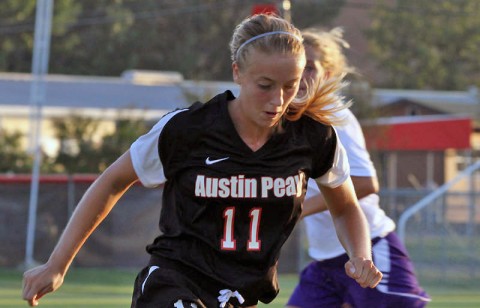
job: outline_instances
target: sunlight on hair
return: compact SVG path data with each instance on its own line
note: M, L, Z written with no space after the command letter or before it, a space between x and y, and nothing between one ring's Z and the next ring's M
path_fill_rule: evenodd
M344 74L340 76L333 78L321 79L317 85L307 85L307 89L306 94L301 97L297 98L290 104L286 118L288 120L293 121L297 120L304 114L322 123L329 125L343 125L346 120L334 114L337 112L350 107L353 102L349 101L344 103L344 97L340 94L340 90L349 84L343 80Z

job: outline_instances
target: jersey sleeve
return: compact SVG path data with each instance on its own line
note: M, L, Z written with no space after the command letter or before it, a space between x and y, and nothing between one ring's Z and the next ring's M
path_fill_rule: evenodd
M308 129L306 133L312 146L313 156L310 178L317 180L321 185L333 188L337 187L343 183L350 175L350 168L345 150L340 140L339 139L335 128L331 126L322 124L311 119L308 123Z
M330 169L324 174L318 178L317 177L317 182L319 182L323 185L328 187L333 188L337 187L347 180L350 175L350 168L347 156L345 149L342 144L337 138L336 146L334 156L333 163Z
M177 110L166 115L159 120L150 131L136 140L130 147L130 151L133 167L141 183L146 187L155 187L164 183L166 179L164 172L164 168L160 159L158 147L159 143L159 139L162 131L165 126L172 117L183 110Z

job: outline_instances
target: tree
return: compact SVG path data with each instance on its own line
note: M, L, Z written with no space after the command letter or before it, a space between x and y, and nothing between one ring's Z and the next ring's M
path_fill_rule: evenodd
M99 151L99 172L102 172L120 156L129 149L132 143L140 136L144 134L148 131L148 126L145 120L141 119L130 119L126 117L121 118L115 122L115 131L112 133L104 136Z
M100 121L92 118L84 117L77 115L72 115L66 118L58 118L53 121L54 132L60 143L60 148L56 157L51 158L49 163L51 172L72 174L79 173L101 173L121 155L125 152L136 139L148 131L149 127L148 123L144 119L138 118L139 119L128 117L128 110L120 110L115 125L113 132L109 133L102 132L100 128Z
M177 71L183 74L186 79L207 80L231 80L230 59L228 44L235 25L250 14L254 4L266 1L241 0L181 0L175 1L139 0L79 0L55 1L52 28L51 50L49 72L53 74L62 74L118 76L125 70L134 69ZM6 0L0 2L0 71L29 72L31 67L35 10L35 0ZM299 27L310 26L319 22L328 22L335 17L345 0L300 0L292 2L293 21ZM271 1L280 6L281 1Z
M311 27L331 27L331 24L338 15L341 9L345 4L346 0L304 0L302 1L292 1L292 21L295 25L297 27L301 29Z
M0 2L0 71L25 72L30 72L32 63L33 40L35 19L36 0L30 0L18 1L14 0L5 0ZM54 8L52 35L54 37L65 36L68 23L65 22L74 18L78 12L79 7L75 0L63 0L61 1L55 1ZM69 52L74 44L75 38L67 37L66 43L62 44L63 52ZM52 46L58 46L57 41Z
M99 167L98 161L99 145L94 140L99 125L99 121L90 118L82 117L77 115L73 115L67 118L58 118L53 121L53 126L60 144L60 150L53 162L56 166L56 170L61 173L65 172L69 174L82 173L98 173Z
M398 88L452 90L463 90L472 85L480 85L480 62L477 54L480 49L480 0L439 0L431 1L401 0L392 5L378 0L372 15L372 25L367 34L372 55L376 60L380 70L387 73L383 83L375 86Z
M10 172L15 173L21 173L30 172L32 165L32 160L27 153L23 150L21 146L21 142L23 135L19 132L8 132L0 128L0 173L6 173Z

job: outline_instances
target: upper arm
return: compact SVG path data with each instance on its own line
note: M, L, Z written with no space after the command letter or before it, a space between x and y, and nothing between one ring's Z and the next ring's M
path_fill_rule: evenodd
M113 164L109 166L101 176L106 181L102 181L110 184L114 191L118 192L122 192L135 183L139 179L134 169L131 158L130 151L131 150L127 150L124 154L119 157Z
M325 200L328 208L333 217L337 217L341 215L344 211L349 209L352 206L358 205L358 203L353 186L350 177L340 185L335 187L331 187L325 186L318 182L320 189Z

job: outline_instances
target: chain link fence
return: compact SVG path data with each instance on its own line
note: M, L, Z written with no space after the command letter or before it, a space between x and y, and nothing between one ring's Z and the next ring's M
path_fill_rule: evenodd
M480 173L476 172L448 190L445 194L413 215L406 224L405 241L420 280L443 285L480 284L480 180ZM123 197L105 220L90 237L76 258L73 265L79 267L132 267L141 268L148 262L148 256L144 248L158 235L158 221L160 213L162 189L147 189L140 185L134 185ZM43 176L40 182L34 246L34 260L40 262L46 261L76 205L95 177L91 176ZM16 267L24 263L30 189L30 177L14 177L2 176L0 182L0 267ZM307 252L307 242L304 234L303 225L299 224L282 250L279 266L279 272L296 273L310 261ZM432 190L384 190L380 194L382 207L396 222L405 210L429 194Z

